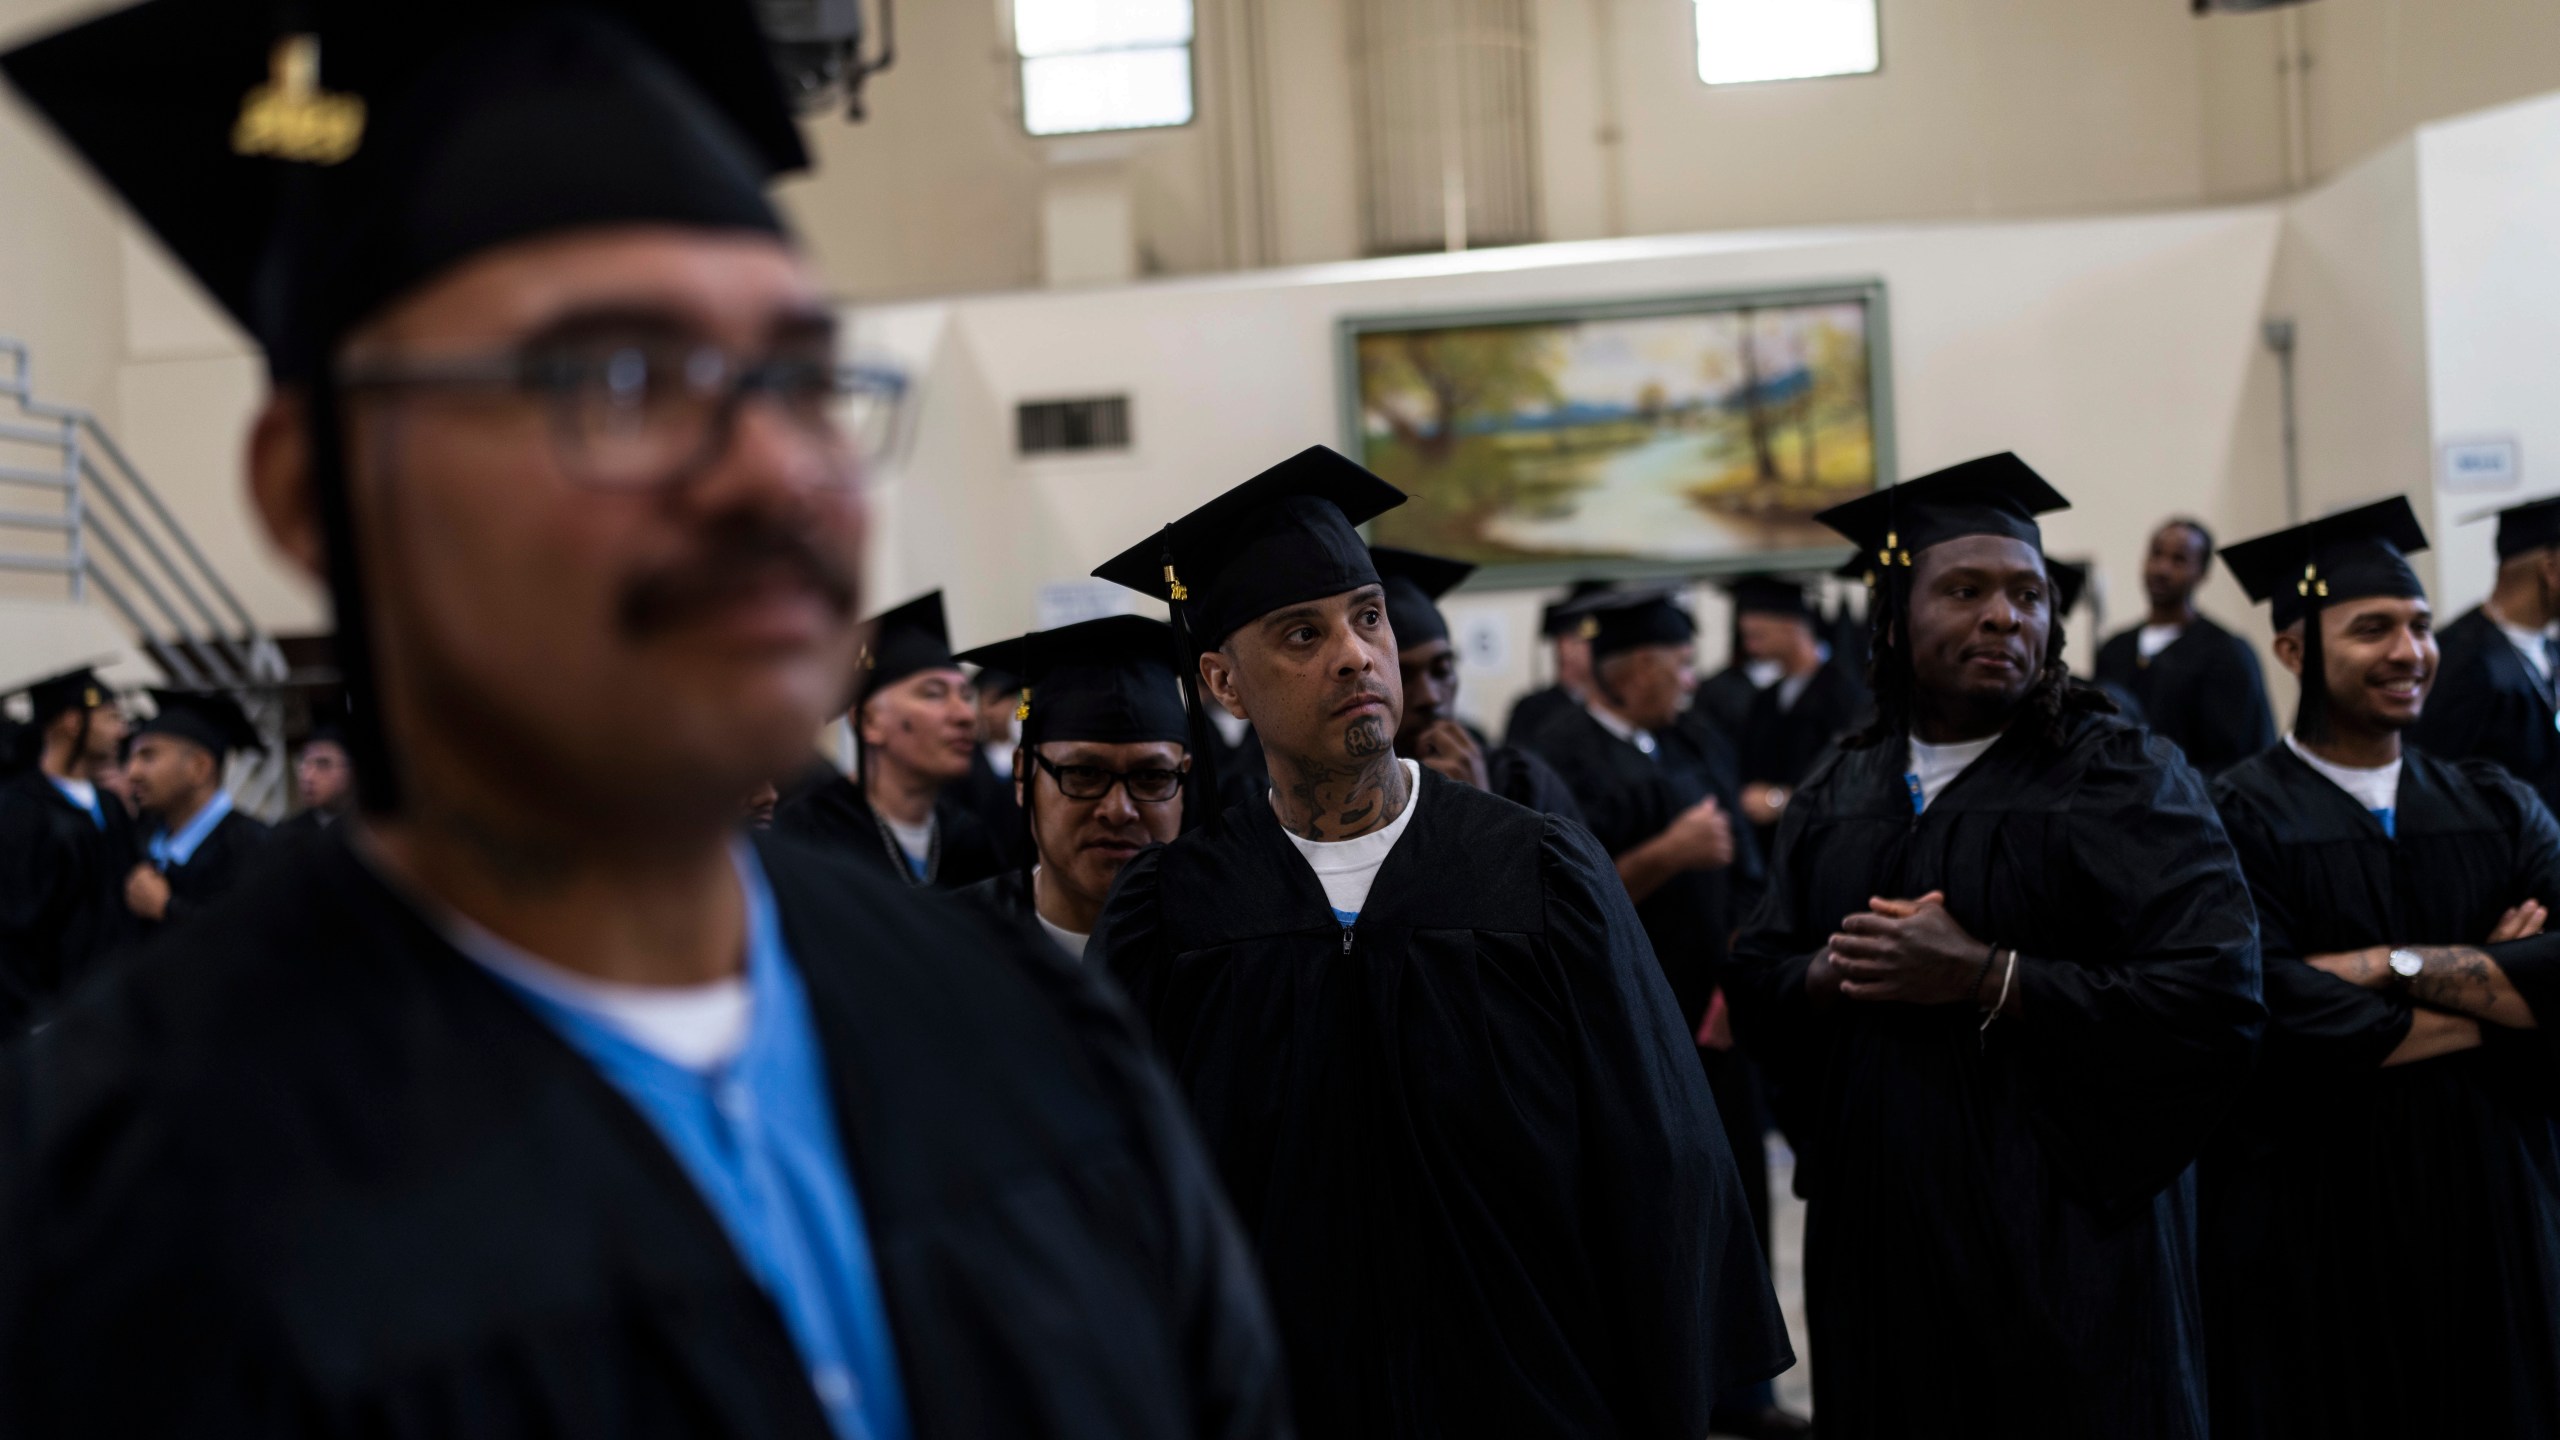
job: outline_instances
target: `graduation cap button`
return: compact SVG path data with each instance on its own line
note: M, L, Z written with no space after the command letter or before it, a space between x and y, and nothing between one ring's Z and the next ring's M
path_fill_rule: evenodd
M361 97L325 92L319 86L320 45L316 35L300 34L281 38L273 49L270 80L247 93L233 135L234 153L330 167L351 158L362 142L367 110Z

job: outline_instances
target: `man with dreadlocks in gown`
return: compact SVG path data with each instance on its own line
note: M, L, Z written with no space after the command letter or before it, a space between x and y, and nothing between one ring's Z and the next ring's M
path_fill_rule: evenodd
M1170 660L1177 639L1171 626L1145 617L1117 615L1023 636L964 653L959 660L1021 679L1019 748L1010 771L1032 862L962 889L963 895L1026 925L1033 923L1079 961L1119 872L1142 848L1172 842L1183 828L1185 780L1190 766L1187 712Z
M1739 938L1727 984L1739 1038L1789 1085L1801 1108L1799 1188L1808 1201L1807 1293L1819 1421L1827 1440L2075 1436L2181 1440L2207 1433L2191 1162L2246 1075L2261 1019L2255 916L2231 846L2197 776L2172 747L2124 721L2065 670L2036 516L2068 503L2016 457L2002 453L1861 498L1821 516L1872 560L1875 721L1815 768L1786 809L1763 901Z

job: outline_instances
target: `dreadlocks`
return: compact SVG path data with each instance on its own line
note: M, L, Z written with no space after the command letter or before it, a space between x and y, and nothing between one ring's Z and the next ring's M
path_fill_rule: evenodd
M1910 568L1888 570L1876 583L1869 622L1868 682L1876 705L1876 716L1868 726L1840 741L1844 748L1861 749L1903 740L1909 736L1917 674L1909 651L1906 619L1910 602ZM2039 719L2041 734L2049 747L2057 749L2067 745L2073 717L2083 714L2115 714L2118 707L2102 692L2073 678L2065 661L2066 633L2058 620L2049 630L2045 659L2033 685L2021 704L2021 711Z

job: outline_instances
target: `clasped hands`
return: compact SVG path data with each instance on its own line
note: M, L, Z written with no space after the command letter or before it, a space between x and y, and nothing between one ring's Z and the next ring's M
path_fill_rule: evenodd
M1869 910L1847 916L1813 963L1807 982L1817 992L1828 990L1855 1001L1886 1001L1920 1005L1968 1004L1987 1010L2003 978L1997 966L1985 966L1991 944L1969 934L1947 911L1942 891L1932 891L1914 900L1871 897Z

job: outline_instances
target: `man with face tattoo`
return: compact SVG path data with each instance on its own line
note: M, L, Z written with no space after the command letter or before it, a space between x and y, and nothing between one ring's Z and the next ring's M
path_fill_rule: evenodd
M1260 1258L1291 1365L1300 1433L1337 1438L1437 1434L1700 1436L1717 1393L1773 1375L1790 1361L1725 1138L1677 1006L1610 860L1579 825L1519 806L1394 754L1402 697L1396 632L1376 565L1354 528L1405 497L1345 458L1316 446L1219 496L1095 572L1172 604L1193 697L1253 721L1272 784L1170 845L1141 852L1123 870L1087 951L1122 982L1175 1071Z

